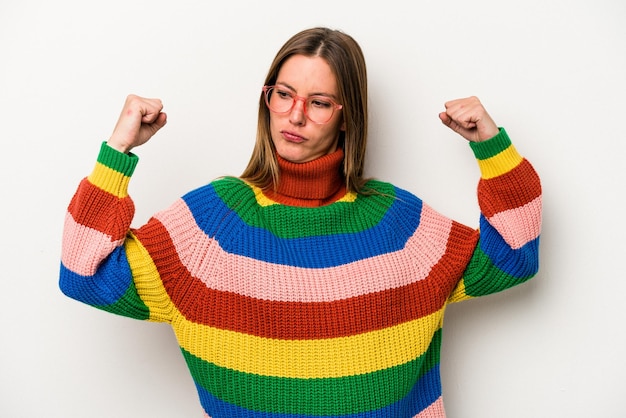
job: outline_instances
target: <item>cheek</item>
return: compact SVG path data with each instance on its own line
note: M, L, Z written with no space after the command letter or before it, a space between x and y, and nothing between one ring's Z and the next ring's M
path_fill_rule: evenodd
M279 134L278 129L276 126L275 120L271 117L270 116L269 127L269 131L272 142L275 142L276 135L278 135Z
M344 131L344 125L342 121L340 120L335 123L326 125L324 131L324 136L329 138L329 140L336 141L339 137L341 132Z

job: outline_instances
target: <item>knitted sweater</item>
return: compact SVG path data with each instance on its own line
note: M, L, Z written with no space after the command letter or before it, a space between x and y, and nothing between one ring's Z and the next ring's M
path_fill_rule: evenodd
M286 418L307 417L383 418L444 417L439 367L444 312L448 303L500 291L531 278L538 270L538 249L541 218L541 188L539 179L529 162L518 154L503 129L497 136L483 143L470 143L482 171L477 193L481 212L478 229L469 228L441 215L412 194L390 184L373 180L367 186L378 193L363 195L339 192L335 186L325 191L330 201L308 196L321 205L294 205L294 195L260 190L237 178L222 178L189 193L136 230L130 227L135 209L126 188L137 163L137 156L119 153L103 143L94 172L81 182L68 208L64 229L60 287L66 295L101 309L134 318L170 323L192 376L206 417Z

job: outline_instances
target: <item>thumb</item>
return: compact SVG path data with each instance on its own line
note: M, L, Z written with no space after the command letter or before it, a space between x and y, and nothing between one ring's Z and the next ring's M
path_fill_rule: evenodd
M452 122L452 120L446 112L441 112L440 114L439 112L439 117L443 124L449 127Z
M455 132L460 133L463 128L461 125L460 125L453 119L450 116L447 112L442 112L438 115L443 124Z
M166 125L167 121L167 114L163 112L159 112L153 122L145 124L144 126L149 127L150 131L151 131L151 135L153 135Z
M443 124L456 133L460 135L467 140L472 140L472 131L476 129L471 126L465 127L457 121L450 117L450 115L446 112L442 112L438 115Z
M154 125L158 126L158 129L162 128L167 122L167 114L164 112L160 112L156 119L153 123Z

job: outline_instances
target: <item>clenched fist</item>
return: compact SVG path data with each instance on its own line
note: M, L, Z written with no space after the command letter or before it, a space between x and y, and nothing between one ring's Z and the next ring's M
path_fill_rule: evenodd
M487 140L495 136L499 133L499 129L495 123L491 118L477 97L469 97L450 101L445 104L446 111L440 113L439 117L445 125L462 136L468 141L479 142Z
M134 95L129 95L126 100L119 118L112 134L107 144L117 150L126 153L132 149L145 143L160 129L167 123L167 115L162 112L163 106L161 100L144 98Z

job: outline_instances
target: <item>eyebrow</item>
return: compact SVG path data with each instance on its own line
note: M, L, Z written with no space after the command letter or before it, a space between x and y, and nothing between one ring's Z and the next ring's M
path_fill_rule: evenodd
M313 93L309 95L308 96L308 97L313 96L321 96L328 97L334 100L338 100L337 99L336 95L331 94L323 92L318 92L320 93ZM284 87L294 92L298 91L292 86L287 83L277 81L276 84Z

